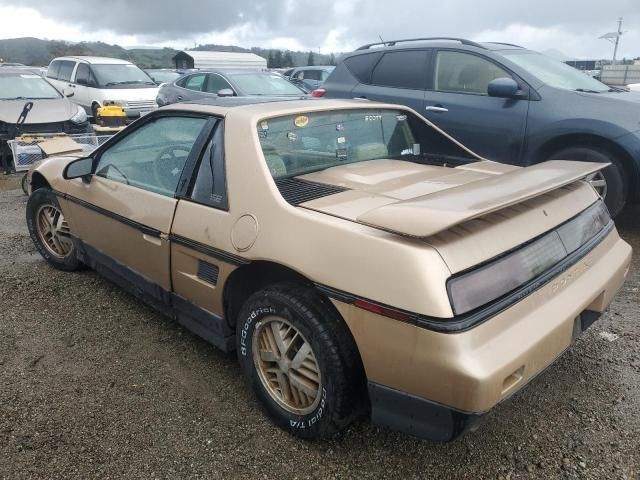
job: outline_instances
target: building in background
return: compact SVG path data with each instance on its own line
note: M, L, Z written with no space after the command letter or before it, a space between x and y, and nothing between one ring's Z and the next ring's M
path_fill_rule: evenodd
M173 58L176 70L201 69L267 69L267 60L253 53L222 52L214 51L195 51L190 50L178 52Z

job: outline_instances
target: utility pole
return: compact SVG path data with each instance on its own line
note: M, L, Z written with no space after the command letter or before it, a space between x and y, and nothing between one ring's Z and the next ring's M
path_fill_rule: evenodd
M612 61L612 65L616 65L616 60L619 43L620 38L623 34L622 27L623 19L621 16L618 20L618 28L616 32L611 32L604 35L599 38L615 43L614 44L614 51Z

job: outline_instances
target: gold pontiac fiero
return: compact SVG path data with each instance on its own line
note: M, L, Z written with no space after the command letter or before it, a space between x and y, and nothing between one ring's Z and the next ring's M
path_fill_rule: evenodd
M552 363L600 316L622 285L629 268L631 249L619 236L597 192L584 179L606 165L555 160L523 168L483 160L409 108L363 101L303 100L246 104L234 98L207 105L180 104L158 110L134 123L86 158L53 157L31 171L27 218L30 234L41 255L54 267L71 272L85 265L102 273L224 351L236 351L246 381L274 423L294 434L307 439L331 436L362 414L369 414L374 423L432 440L448 441L477 426L480 416L521 388Z

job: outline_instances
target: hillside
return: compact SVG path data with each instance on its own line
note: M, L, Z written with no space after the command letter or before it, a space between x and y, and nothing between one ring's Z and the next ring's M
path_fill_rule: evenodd
M173 68L172 57L176 54L176 50L169 48L158 49L142 48L126 49L118 45L112 45L101 42L84 42L74 43L55 40L45 40L26 37L22 38L0 40L0 59L6 62L15 62L37 66L47 66L54 57L69 55L92 55L119 58L131 61L143 68ZM307 65L309 58L309 52L284 52L280 50L266 49L255 47L249 49L235 46L215 45L199 45L195 50L246 52L253 52L265 58L271 57L276 59L277 66L298 66ZM314 64L323 65L331 63L331 56L314 53Z

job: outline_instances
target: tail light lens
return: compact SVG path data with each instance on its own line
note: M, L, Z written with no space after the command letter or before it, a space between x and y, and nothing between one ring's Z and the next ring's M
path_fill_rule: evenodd
M319 88L312 91L311 94L312 97L318 97L316 98L323 97L326 93L326 89L322 88Z

